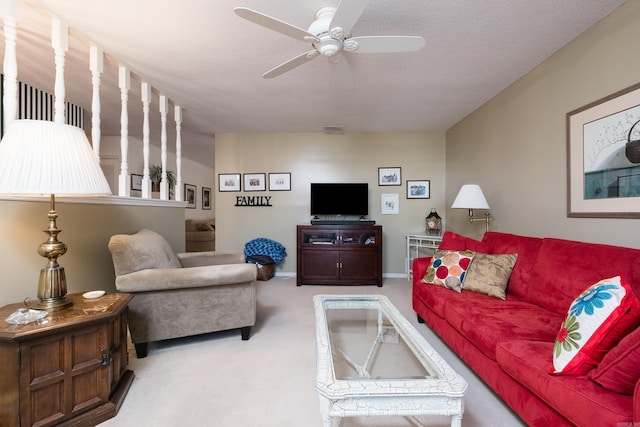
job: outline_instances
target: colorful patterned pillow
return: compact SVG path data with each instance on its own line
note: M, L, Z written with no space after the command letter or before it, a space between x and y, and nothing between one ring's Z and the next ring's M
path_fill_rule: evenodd
M601 361L605 354L617 344L621 339L638 326L640 322L640 304L631 289L622 277L619 276L603 280L590 287L574 300L569 309L567 316L560 329L554 345L552 374L586 374Z
M589 372L589 378L604 388L615 392L629 395L633 395L636 383L640 378L640 328L636 328L635 330L625 337L610 351L606 354L600 363L596 368Z
M468 270L464 279L463 290L473 291L504 300L506 299L506 288L513 269L518 257L518 254L493 254L475 253L473 260Z
M466 272L470 265L474 255L474 251L468 251L438 250L433 256L422 281L424 283L440 286L461 292L463 282Z

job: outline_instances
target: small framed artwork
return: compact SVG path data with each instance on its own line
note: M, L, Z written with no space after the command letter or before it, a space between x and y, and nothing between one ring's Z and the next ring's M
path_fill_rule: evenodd
M291 191L291 173L269 173L269 191Z
M244 191L248 192L253 191L266 191L266 173L253 173L249 174L243 174L244 182Z
M640 83L634 85L568 113L566 118L567 134L568 179L567 188L567 217L602 218L640 218Z
M143 176L138 174L131 174L131 190L134 191L142 191L142 182Z
M236 192L241 190L240 175L238 172L233 174L219 174L219 192Z
M187 208L194 209L196 208L196 188L198 188L194 185L184 183L184 192L185 200L187 203Z
M400 186L402 181L401 178L401 167L382 167L378 169L378 186Z
M211 208L211 188L207 187L202 187L202 209L205 210L210 210Z
M406 198L409 199L430 199L430 180L406 180L406 191L407 189Z
M399 214L399 196L396 192L396 194L381 194L381 214L385 215L388 214Z

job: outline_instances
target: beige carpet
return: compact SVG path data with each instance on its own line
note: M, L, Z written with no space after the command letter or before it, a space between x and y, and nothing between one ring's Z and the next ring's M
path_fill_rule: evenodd
M418 324L411 306L411 287L407 279L386 279L383 287L367 286L295 286L295 277L277 277L265 282L258 282L258 319L249 341L241 341L239 331L223 332L150 344L148 358L138 360L130 344L130 368L134 370L136 377L118 415L100 426L167 427L171 426L254 427L322 427L318 396L314 388L315 372L314 316L312 297L317 294L385 294L399 310L469 384L465 399L465 412L462 425L466 427L520 426L524 424L425 325ZM413 426L407 419L384 417L346 418L343 427L374 426ZM424 417L418 419L426 425L437 427L451 425L448 417Z

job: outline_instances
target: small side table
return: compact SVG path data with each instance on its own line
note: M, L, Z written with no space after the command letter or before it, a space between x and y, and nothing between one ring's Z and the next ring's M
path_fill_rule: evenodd
M127 305L132 298L130 294L112 293L96 299L84 299L81 294L66 295L74 304L66 309L49 313L47 317L25 325L11 325L4 320L17 309L24 307L24 303L12 304L0 308L0 394L4 400L0 406L0 426L93 426L116 415L134 378L133 372L127 368L128 359L127 346Z
M431 236L423 235L405 234L406 242L405 272L407 273L407 279L412 281L412 267L413 259L424 255L420 252L423 248L429 250L434 254L442 240L442 236Z

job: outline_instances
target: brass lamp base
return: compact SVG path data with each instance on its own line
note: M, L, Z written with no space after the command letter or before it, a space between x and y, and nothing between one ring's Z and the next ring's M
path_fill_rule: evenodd
M41 270L38 286L38 295L39 301L36 306L40 309L48 311L55 311L63 309L72 305L72 301L65 297L67 290L64 267L58 265L50 267L48 266Z
M67 289L66 278L64 268L57 263L57 258L65 254L67 250L67 246L63 243L57 240L57 236L61 231L56 224L57 213L55 209L55 197L52 193L51 198L51 207L48 213L49 225L44 232L49 234L49 238L38 247L38 253L42 256L48 259L47 266L41 270L38 285L38 291L37 296L39 300L37 307L44 310L51 311L60 310L72 305L72 301L66 298Z

